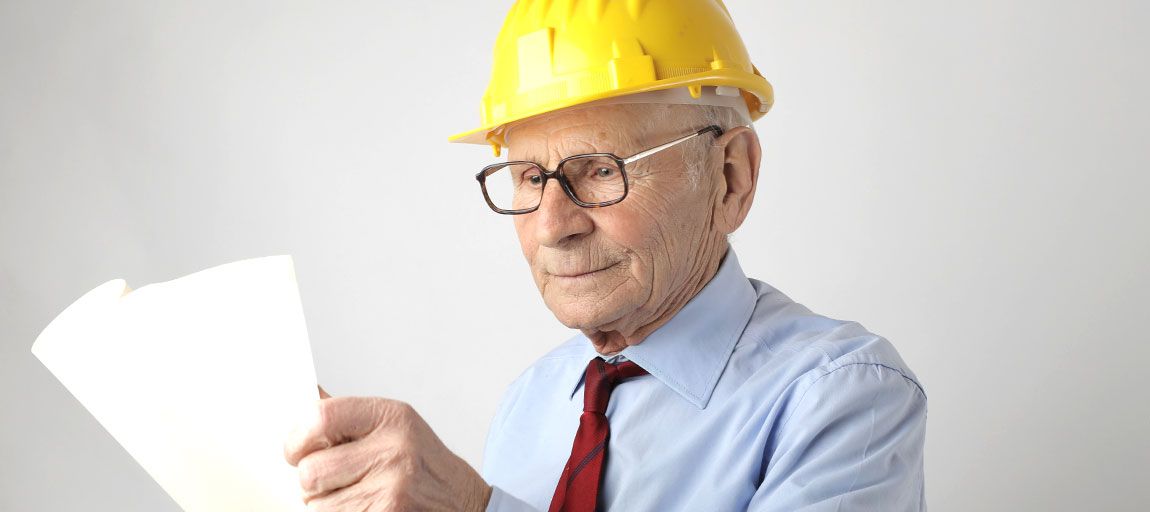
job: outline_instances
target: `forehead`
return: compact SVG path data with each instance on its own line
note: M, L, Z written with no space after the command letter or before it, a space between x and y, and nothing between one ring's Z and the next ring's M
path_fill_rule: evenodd
M593 148L600 151L619 151L631 149L637 141L643 138L647 129L660 114L659 109L666 106L651 104L619 104L575 107L537 116L511 124L505 134L505 141L510 154L521 154L562 151L578 148Z

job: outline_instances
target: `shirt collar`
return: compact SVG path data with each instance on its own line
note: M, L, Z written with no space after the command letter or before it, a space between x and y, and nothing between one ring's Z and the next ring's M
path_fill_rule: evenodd
M632 360L692 404L701 409L705 408L724 368L753 311L756 301L756 294L743 271L732 248L728 250L716 274L671 320L657 329L639 344L627 347L616 356L604 356L596 352L589 339L583 337L585 361L597 356L613 363L617 359ZM581 384L585 367L580 366L572 379L571 400Z

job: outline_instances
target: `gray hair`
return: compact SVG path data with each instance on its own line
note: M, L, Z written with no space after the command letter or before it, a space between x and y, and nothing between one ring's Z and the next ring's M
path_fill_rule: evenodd
M647 131L657 131L659 127L672 126L681 126L684 131L697 130L714 124L725 131L740 126L745 126L754 131L754 127L745 112L741 112L731 107L711 105L666 105L665 108L659 108L655 114L649 117L645 127ZM697 186L707 163L707 153L685 149L681 152L684 165L692 188ZM707 140L708 145L712 140Z

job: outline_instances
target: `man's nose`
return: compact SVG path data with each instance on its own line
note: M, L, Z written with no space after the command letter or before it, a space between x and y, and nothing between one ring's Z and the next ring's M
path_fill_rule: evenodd
M544 246L553 247L561 245L568 241L591 232L593 228L593 223L586 208L582 208L573 202L566 194L558 180L549 180L544 189L539 208L529 215L536 216L534 229L537 243Z

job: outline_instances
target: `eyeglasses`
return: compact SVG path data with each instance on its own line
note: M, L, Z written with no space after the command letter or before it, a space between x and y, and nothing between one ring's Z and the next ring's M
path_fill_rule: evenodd
M552 172L538 163L527 161L514 161L497 163L484 167L475 177L479 183L485 199L491 210L501 214L514 215L530 213L538 209L548 180L555 179L569 198L577 205L587 208L596 208L616 204L625 198L629 189L629 183L625 169L627 165L709 132L718 137L723 134L723 130L714 124L695 132L625 158L621 158L611 153L595 153L575 155L563 158Z

